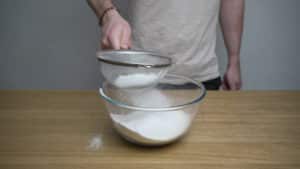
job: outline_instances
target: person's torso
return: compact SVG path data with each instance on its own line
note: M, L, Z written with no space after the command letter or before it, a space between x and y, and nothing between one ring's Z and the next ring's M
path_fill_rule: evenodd
M186 1L180 0L129 0L129 21L132 28L133 46L134 49L139 49L158 52L164 55L172 57L175 64L170 71L174 73L185 75L202 80L207 80L219 76L217 60L215 53L216 33L216 28L218 20L220 0L190 0Z

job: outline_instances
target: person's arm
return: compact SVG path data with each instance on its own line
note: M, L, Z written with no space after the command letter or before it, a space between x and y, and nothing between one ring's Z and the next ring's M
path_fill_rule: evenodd
M228 55L228 61L227 70L224 76L223 89L230 90L239 90L242 84L240 66L240 51L243 28L244 12L245 0L221 0L221 7L220 16L221 26Z
M88 3L95 13L99 21L102 25L101 26L101 47L104 49L117 49L115 50L123 49L127 49L131 47L131 29L128 23L118 12L113 4L111 0L87 0Z

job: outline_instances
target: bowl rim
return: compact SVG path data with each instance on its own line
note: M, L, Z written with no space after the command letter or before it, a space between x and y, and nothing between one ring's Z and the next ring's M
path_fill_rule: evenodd
M114 99L106 95L102 87L99 88L99 93L102 98L106 101L110 103L119 107L140 111L170 111L182 109L188 106L198 103L200 103L206 95L206 90L203 84L196 81L190 78L183 76L169 73L165 75L168 76L184 79L187 80L192 83L196 85L197 85L200 90L200 93L198 97L190 101L183 104L166 107L154 108L150 107L136 106L129 105L125 103ZM107 83L109 82L105 82L103 83Z
M153 68L161 68L168 67L172 65L172 59L169 57L160 55L160 54L154 52L138 50L104 50L102 51L98 51L96 54L98 61L106 63L113 65L125 66L130 67L136 67ZM110 60L106 58L102 57L109 54L140 54L149 55L153 57L155 57L162 58L167 60L167 63L155 64L145 64L131 63L118 61Z

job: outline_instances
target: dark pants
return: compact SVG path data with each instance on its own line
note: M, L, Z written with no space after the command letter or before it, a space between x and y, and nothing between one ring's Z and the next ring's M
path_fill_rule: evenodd
M203 84L207 90L219 90L220 87L222 82L221 83L221 78L219 77L217 78L203 82Z

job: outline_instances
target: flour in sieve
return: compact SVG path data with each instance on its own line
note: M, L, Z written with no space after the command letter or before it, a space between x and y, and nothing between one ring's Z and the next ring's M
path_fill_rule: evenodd
M152 73L142 74L144 73L133 73L135 74L121 75L119 76L115 79L114 84L116 86L121 88L138 87L150 85L155 82L159 80L159 75Z

